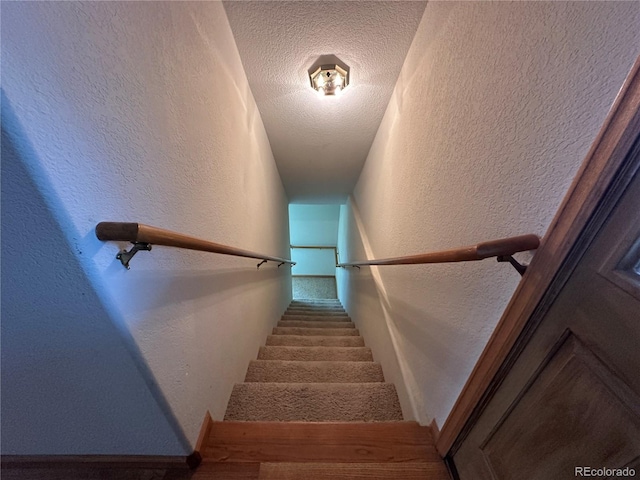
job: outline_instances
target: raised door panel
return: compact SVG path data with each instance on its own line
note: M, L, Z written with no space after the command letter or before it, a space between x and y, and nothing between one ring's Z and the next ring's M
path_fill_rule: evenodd
M602 465L627 465L635 459L640 448L640 419L637 396L568 330L562 337L558 346L527 385L517 400L480 447L491 474L498 479L521 479L526 471L526 479L543 480L574 477L576 466Z

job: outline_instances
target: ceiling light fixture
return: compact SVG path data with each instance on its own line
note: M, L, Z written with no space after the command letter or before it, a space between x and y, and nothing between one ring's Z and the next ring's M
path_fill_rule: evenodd
M349 67L344 64L344 69L342 66L335 64L330 64L317 67L314 71L309 73L312 88L322 95L327 96L332 96L340 94L349 84Z

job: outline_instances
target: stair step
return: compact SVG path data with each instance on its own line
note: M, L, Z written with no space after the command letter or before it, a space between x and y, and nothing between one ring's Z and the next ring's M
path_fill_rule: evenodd
M314 328L338 328L353 329L355 328L355 324L351 322L342 322L320 321L308 321L280 320L277 325L279 327L291 327Z
M287 308L297 310L297 309L304 310L327 310L344 311L344 307L340 305L327 304L325 305L306 305L302 304L298 305L292 305Z
M302 310L325 311L340 311L344 312L345 310L343 306L337 305L289 305L287 309L296 310Z
M303 422L243 422L225 421L213 423L203 453L204 461L212 461L236 463L251 462L312 462L316 463L371 462L442 462L435 448L430 429L412 421L402 422L363 422L341 423L325 422L321 423Z
M407 463L338 463L334 464L318 463L262 463L260 467L258 480L305 480L312 479L335 480L440 480L448 480L449 476L443 463L411 462Z
M320 321L349 322L351 321L350 317L346 316L320 316L312 315L314 316L306 315L294 315L284 314L281 318L281 320L292 321Z
M359 336L359 332L357 329L343 328L314 328L292 327L274 327L272 333L274 335L309 335L332 336Z
M373 356L370 348L366 347L330 347L326 346L316 347L271 346L260 347L258 356L258 360L279 360L302 361L348 361L373 362Z
M343 305L339 303L330 303L324 302L322 303L292 303L287 307L292 309L301 308L305 309L310 308L315 308L322 309L326 308L331 309L344 309Z
M296 315L317 316L315 315L324 316L330 316L345 317L349 315L344 311L315 310L287 309L284 314L287 315Z
M225 415L225 420L256 421L355 421L399 421L403 419L398 397L394 385L387 383L242 383L234 386Z
M371 362L337 361L292 361L270 360L251 361L244 382L296 383L362 383L385 382L380 364Z
M291 305L316 305L318 304L323 305L330 304L339 305L343 304L336 298L297 298L291 301Z
M307 346L330 347L364 347L364 339L359 336L314 336L292 335L268 335L266 342L266 346Z

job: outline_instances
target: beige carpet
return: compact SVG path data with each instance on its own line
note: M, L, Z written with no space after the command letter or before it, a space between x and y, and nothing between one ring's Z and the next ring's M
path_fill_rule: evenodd
M298 299L298 298L317 299L337 299L337 289L335 276L330 277L312 276L302 276L294 275L292 278L292 288L293 298Z
M373 357L370 348L366 347L325 347L271 346L260 347L258 358L260 360L281 360L304 361L328 361L332 360L341 361L349 361L353 362L362 361L373 362Z
M364 346L364 341L338 300L297 300L292 303L259 352L257 360L251 362L244 383L234 386L224 420L245 421L378 422L403 420L402 414L394 384L385 383L380 365L373 361L371 350Z
M293 361L271 360L257 360L251 362L244 382L302 383L346 383L369 382L385 382L380 364L372 362L330 361Z
M285 335L268 335L266 343L267 346L302 346L306 347L313 346L317 346L350 347L364 347L364 341L362 337L358 336L350 336L346 337L334 336L307 336Z

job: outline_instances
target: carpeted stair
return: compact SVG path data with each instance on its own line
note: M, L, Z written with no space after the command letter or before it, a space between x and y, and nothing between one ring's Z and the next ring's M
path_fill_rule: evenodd
M259 351L257 359L251 361L244 382L234 386L223 421L211 422L202 433L204 441L201 451L204 460L190 480L366 480L451 480L435 447L431 429L411 421L404 421L394 385L385 382L380 364L373 361L372 353L338 300L297 300L292 303Z
M398 421L403 419L394 384L385 383L380 365L374 362L370 349L364 346L364 342L339 301L308 301L293 301L269 337L266 346L260 348L257 360L251 362L244 383L235 385L225 415L225 420L246 421L312 421L316 422L339 421L367 422L372 421Z
M263 382L308 383L312 382L321 383L345 383L368 382L384 382L381 366L377 363L370 362L336 361L292 361L272 360L270 361L252 361L246 374L245 382Z

